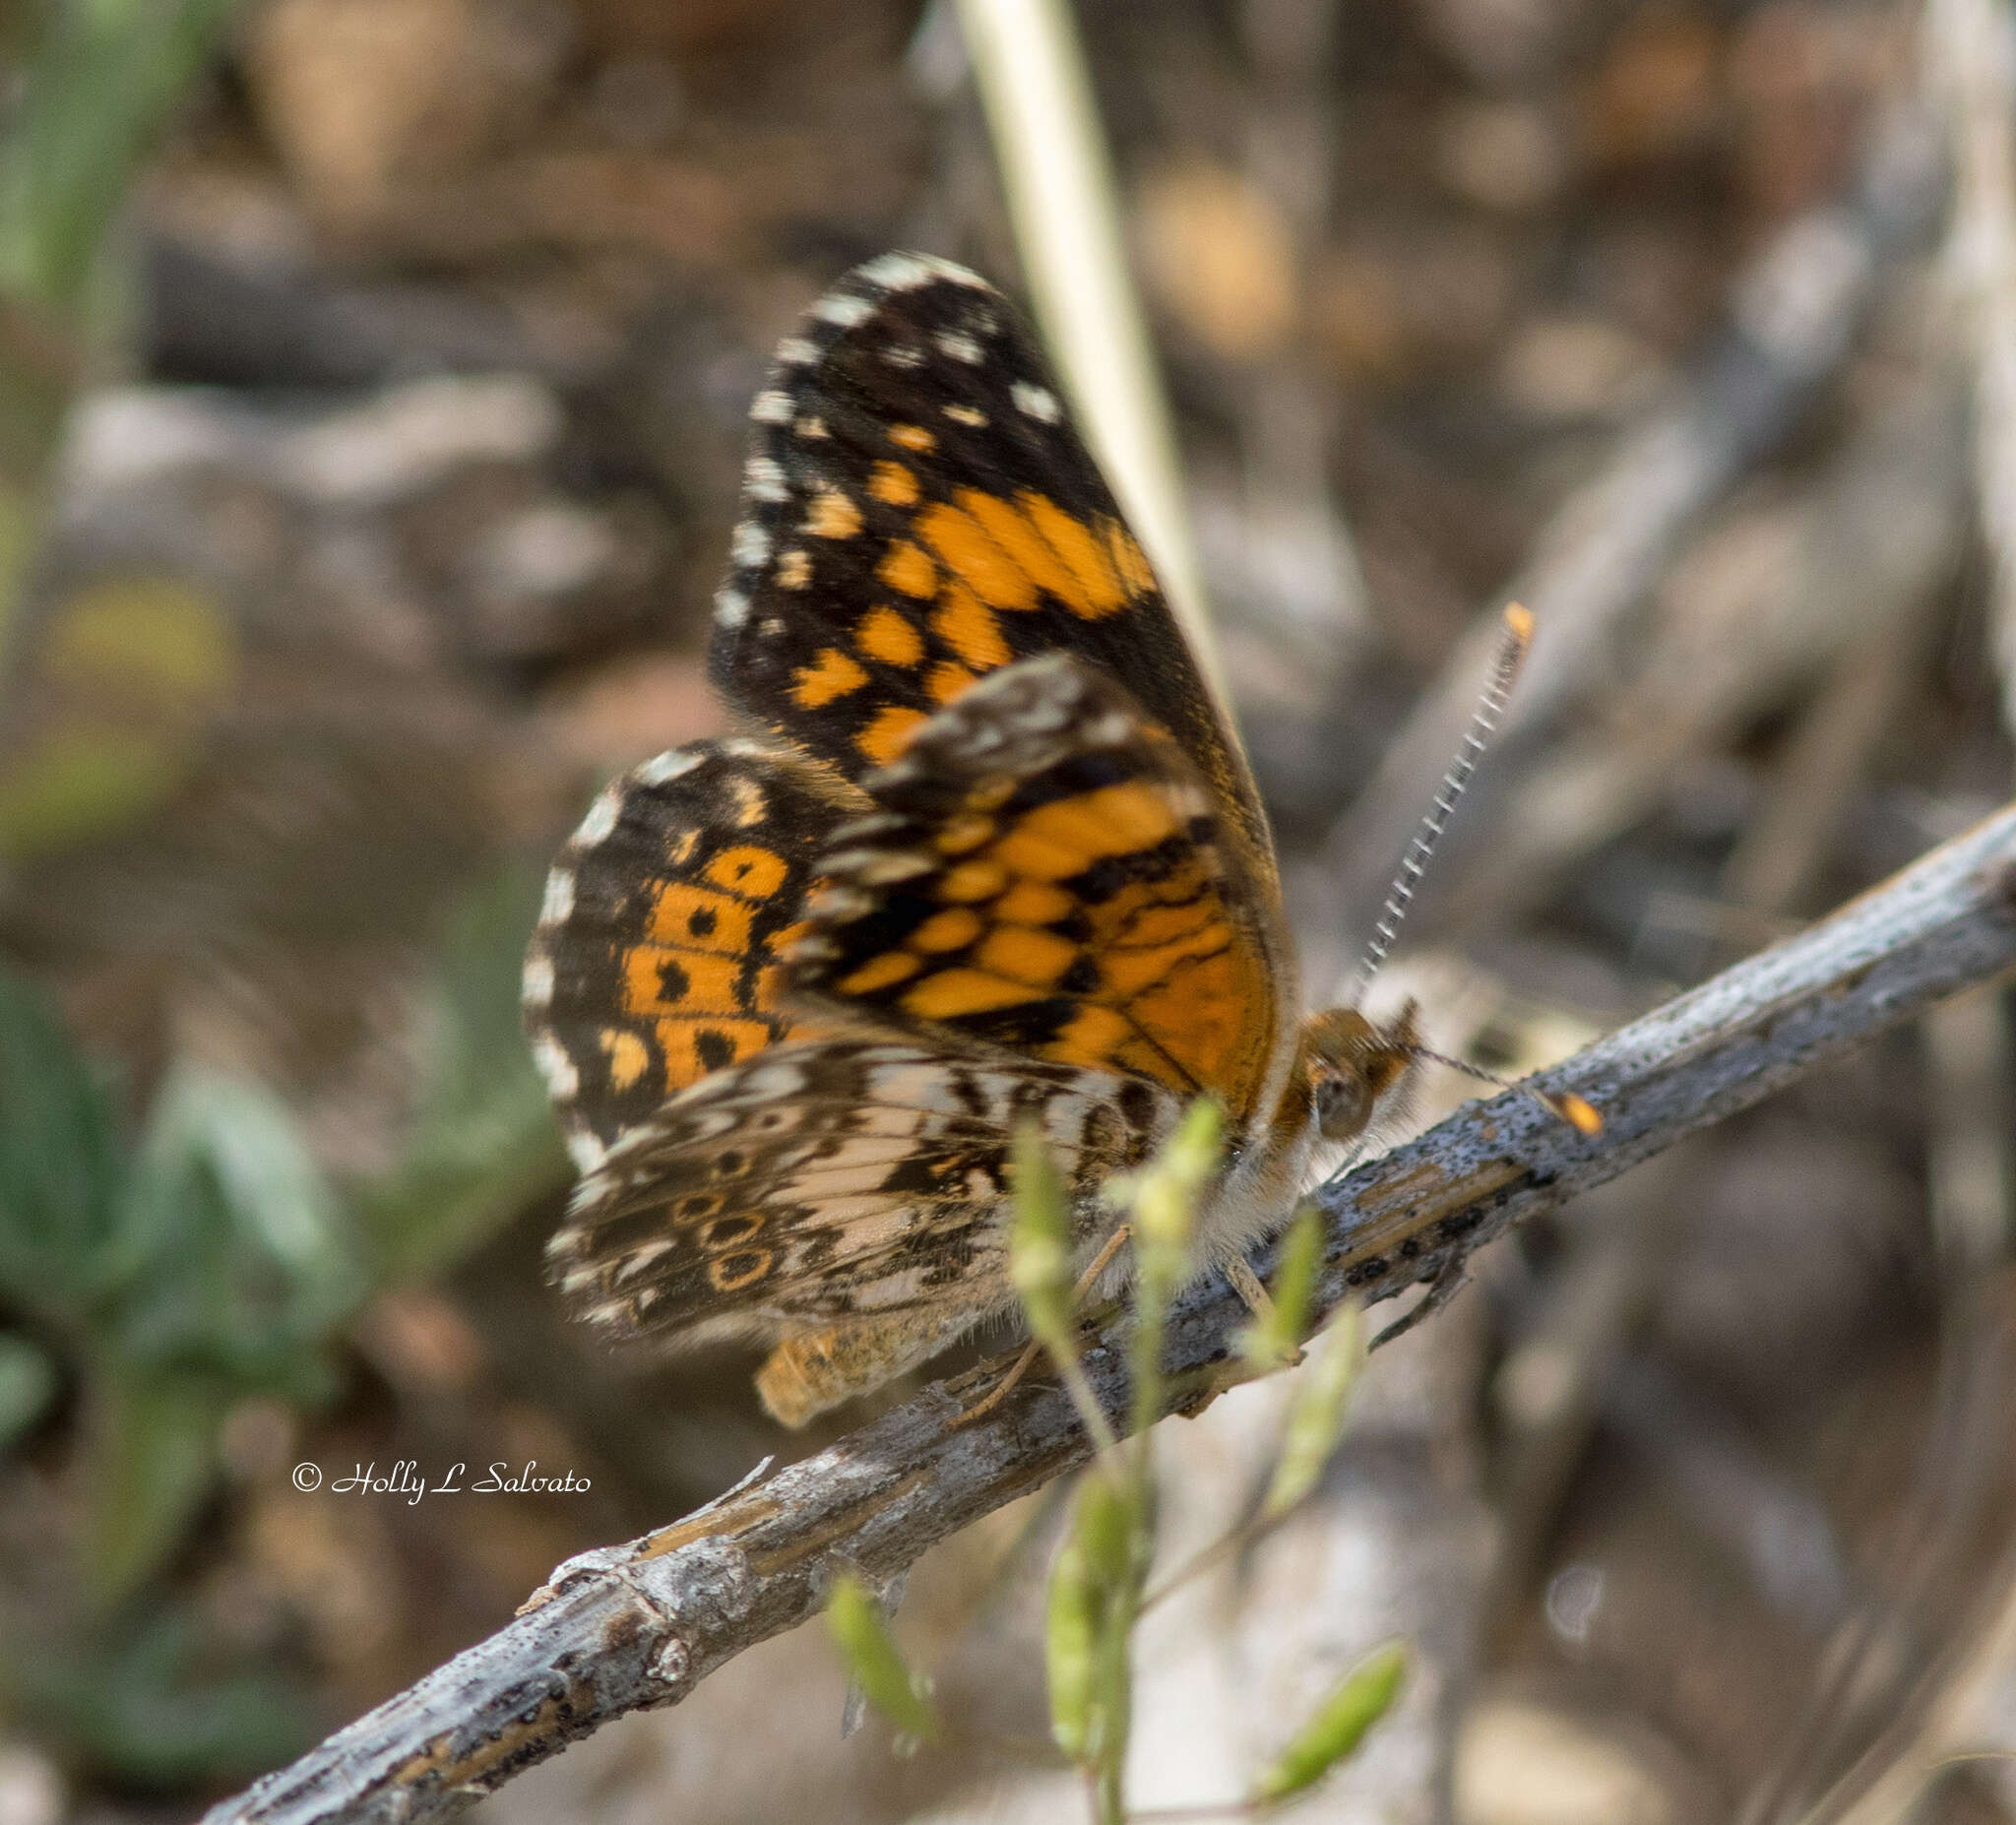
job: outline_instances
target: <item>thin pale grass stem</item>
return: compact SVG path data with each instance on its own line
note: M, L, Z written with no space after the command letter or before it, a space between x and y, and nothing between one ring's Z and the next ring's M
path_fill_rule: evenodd
M1114 180L1079 37L1066 0L957 0L959 19L987 119L1012 221L1038 317L1092 446L1147 547L1199 666L1222 703L1226 700L1166 402L1124 252Z

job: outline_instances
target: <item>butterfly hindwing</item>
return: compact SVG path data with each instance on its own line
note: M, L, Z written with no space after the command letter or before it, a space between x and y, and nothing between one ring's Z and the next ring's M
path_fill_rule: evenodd
M1276 1052L1270 937L1208 788L1178 748L1116 684L1071 656L1054 654L995 672L921 727L903 758L862 783L879 809L837 832L817 864L824 883L808 905L806 934L787 952L789 992L839 1021L866 1024L954 1051L979 1049L1146 1079L1182 1098L1215 1092L1239 1128L1251 1118Z
M753 436L729 573L719 595L710 668L724 696L852 780L895 759L913 730L985 672L1045 651L1070 651L1133 685L1144 711L1177 739L1227 808L1228 839L1243 850L1247 872L1273 888L1272 845L1249 772L1199 673L1151 569L1075 427L1032 333L1001 293L959 266L921 256L894 253L848 274L786 342L752 411Z
M968 1326L1012 1300L1003 1259L1008 1142L1018 1121L1036 1121L1071 1181L1091 1186L1139 1162L1170 1123L1175 1104L1147 1088L1115 1100L1108 1081L1061 1067L950 1059L930 1049L841 1038L787 1044L711 1076L666 1103L583 1179L548 1254L565 1296L583 1315L606 1325L686 1340L728 1332L779 1340L834 1324L922 1314Z
M681 1088L810 1029L781 1005L779 950L797 934L817 850L848 807L821 774L746 740L696 743L647 761L603 789L554 864L524 972L527 1028L570 1146L585 1168Z

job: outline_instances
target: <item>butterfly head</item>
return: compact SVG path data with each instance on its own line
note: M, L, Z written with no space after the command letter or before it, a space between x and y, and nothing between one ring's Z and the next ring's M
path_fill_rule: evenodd
M1354 1007L1341 1007L1310 1015L1302 1027L1299 1065L1306 1078L1315 1123L1324 1141L1345 1142L1357 1138L1378 1117L1392 1112L1407 1085L1420 1048L1412 999L1393 1020L1381 1027Z

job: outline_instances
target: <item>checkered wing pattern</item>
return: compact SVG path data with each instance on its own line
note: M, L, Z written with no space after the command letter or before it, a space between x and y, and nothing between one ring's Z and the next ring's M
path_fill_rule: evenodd
M529 1035L571 1149L585 1169L686 1085L813 1028L783 1006L781 952L798 933L815 854L846 810L828 776L745 740L697 743L648 761L603 788L554 864L525 969L524 999Z
M1116 1092L1112 1079L1064 1067L951 1060L935 1049L842 1039L785 1045L710 1076L664 1105L584 1179L548 1252L565 1298L594 1323L687 1342L726 1335L785 1341L765 1390L779 1416L795 1420L902 1368L1013 1301L1003 1260L1008 1139L1019 1121L1037 1122L1071 1181L1095 1189L1109 1173L1138 1164L1172 1122L1177 1104L1143 1082Z
M1181 1097L1215 1093L1243 1129L1266 1081L1275 1048L1268 935L1209 789L1181 751L1117 685L1072 656L1054 654L996 671L919 728L902 759L863 781L879 809L838 831L816 866L827 883L809 903L806 934L786 951L791 992L847 1023L878 1026L956 1051L979 1048L1147 1079Z
M525 973L528 1027L585 1176L550 1252L566 1299L598 1324L687 1342L733 1333L774 1346L757 1383L772 1413L793 1422L880 1382L1014 1302L1005 1265L1006 1164L1018 1123L1037 1122L1066 1174L1087 1252L1114 1221L1100 1194L1109 1174L1139 1165L1196 1093L1218 1095L1255 1157L1275 1143L1264 1108L1292 1066L1294 987L1271 844L1249 773L1026 327L992 287L945 262L894 254L848 275L785 343L755 407L742 518L716 609L711 671L759 739L697 744L645 764L599 797L556 865Z
M1250 773L1201 678L1147 561L1076 430L1032 333L1002 294L962 267L896 253L850 273L786 343L752 412L753 436L729 573L719 595L711 669L724 696L851 779L893 761L918 725L987 671L1043 652L1067 650L1130 683L1148 716L1171 732L1227 809L1228 838L1242 850L1247 872L1273 886L1272 845Z

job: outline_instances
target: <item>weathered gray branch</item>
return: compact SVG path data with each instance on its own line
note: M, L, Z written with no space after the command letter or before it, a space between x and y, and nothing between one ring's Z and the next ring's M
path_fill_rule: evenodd
M814 1456L764 1478L661 1532L569 1561L515 1621L209 1816L208 1822L405 1821L444 1814L628 1710L675 1702L731 1656L813 1615L837 1565L885 1581L938 1541L1087 1459L1087 1440L1055 1385L1028 1384L983 1422L951 1431L963 1388L946 1382ZM1604 1112L1605 1131L1587 1140L1517 1095L1464 1107L1425 1135L1325 1187L1319 1198L1330 1222L1326 1301L1351 1288L1369 1300L1456 1271L1478 1245L1759 1099L1959 988L2016 967L2016 808L2007 809L1796 938L1735 967L1543 1075L1546 1088L1579 1092ZM1215 1279L1181 1300L1168 1329L1169 1363L1193 1412L1235 1378L1227 1345L1245 1308ZM1125 1413L1124 1353L1117 1328L1087 1353L1087 1373L1112 1412Z

